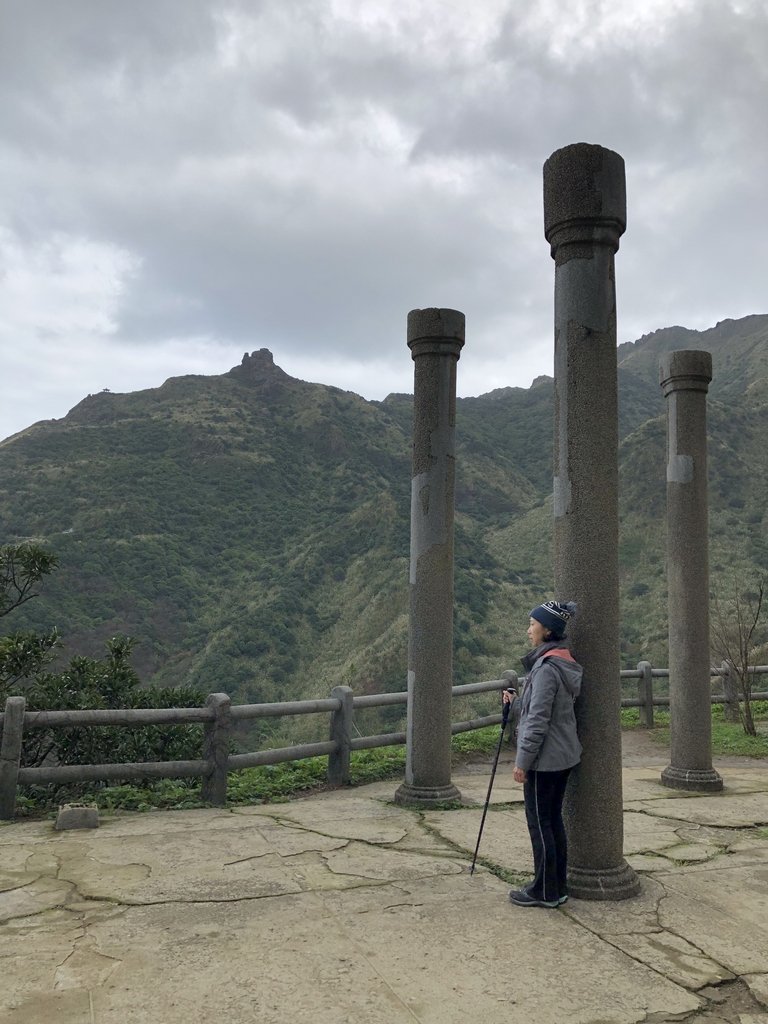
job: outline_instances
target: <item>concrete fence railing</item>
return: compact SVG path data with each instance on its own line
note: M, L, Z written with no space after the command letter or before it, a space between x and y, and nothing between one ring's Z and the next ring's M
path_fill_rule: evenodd
M348 686L337 686L328 699L259 704L232 705L227 693L214 693L208 696L205 707L197 708L27 711L24 696L8 697L4 713L0 713L0 821L14 818L18 786L137 780L152 778L201 777L201 797L215 805L225 804L228 773L243 768L270 765L317 756L328 756L328 784L339 786L349 781L351 751L406 744L405 732L353 737L355 710L407 704L406 692L354 696ZM29 730L101 725L135 728L147 726L203 724L201 759L193 760L111 764L25 767L21 765L23 734ZM330 716L329 740L239 754L229 753L232 724L255 719L324 713ZM669 697L653 695L653 679L668 678L668 669L655 669L647 662L639 662L637 669L621 671L621 679L638 679L638 698L622 698L622 707L639 707L643 726L653 728L654 706L669 706ZM452 696L459 697L498 691L517 682L517 674L508 670L500 679L452 687ZM733 672L726 663L710 671L713 678L723 677L725 693L711 695L712 702L739 707ZM493 714L451 724L453 735L501 723L501 714ZM757 666L749 670L755 675L768 674L768 666ZM751 699L768 700L768 692L755 692Z

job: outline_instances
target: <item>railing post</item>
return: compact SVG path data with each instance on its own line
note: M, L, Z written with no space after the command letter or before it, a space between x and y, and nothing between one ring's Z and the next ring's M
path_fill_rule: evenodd
M735 668L730 661L724 660L721 665L723 684L723 690L725 698L724 707L724 717L726 721L735 723L740 721L739 695L736 680Z
M202 799L216 806L223 806L226 802L228 763L231 726L231 697L225 693L213 693L208 696L205 706L213 709L215 716L214 721L205 723L203 743L203 759L209 762L210 771L203 779L201 789Z
M654 729L653 683L652 678L652 667L650 662L643 660L638 663L637 670L641 673L638 683L638 698L640 702L640 717L642 726L649 729Z
M353 693L351 688L347 686L335 686L331 692L331 697L340 701L340 710L331 712L330 733L330 739L338 744L335 752L329 754L327 775L329 786L339 786L348 784L350 780L350 744L352 727L353 707Z
M507 688L512 687L517 690L518 682L518 677L517 673L511 670L505 670L502 674L501 678L506 682Z
M11 696L6 701L0 752L0 820L12 820L15 815L16 796L22 748L23 729L26 704L25 698L21 696Z

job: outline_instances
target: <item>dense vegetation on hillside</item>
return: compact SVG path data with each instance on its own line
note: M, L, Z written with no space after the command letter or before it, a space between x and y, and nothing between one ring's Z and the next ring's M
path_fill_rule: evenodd
M62 420L41 422L0 444L0 543L40 542L57 554L60 565L41 597L16 611L19 626L43 632L57 626L71 654L97 655L115 633L136 637L134 665L145 682L229 691L236 700L271 700L324 693L342 681L361 693L404 688L406 662L411 400L402 394L374 403L338 389L291 379L261 349L222 376L173 378L157 389L124 395L107 393L88 396ZM768 316L753 316L700 333L673 327L620 347L622 650L627 666L644 657L666 665L666 598L664 568L665 409L656 378L659 353L680 346L711 349L716 373L710 393L711 560L713 584L724 593L768 568L766 480L768 473ZM456 681L495 677L524 651L524 618L532 603L551 592L551 379L542 377L528 389L507 388L457 402Z

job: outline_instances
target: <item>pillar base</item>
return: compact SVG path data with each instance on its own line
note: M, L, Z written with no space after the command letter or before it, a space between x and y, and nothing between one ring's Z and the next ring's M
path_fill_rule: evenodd
M723 779L714 768L706 769L686 769L668 765L661 774L660 779L661 783L669 788L692 791L709 792L721 791L723 787Z
M403 783L396 791L394 795L394 803L398 805L416 807L423 809L438 808L446 803L461 801L462 797L456 786L451 783L445 786L427 787L416 786L408 783Z
M622 860L618 866L613 868L592 869L576 866L569 866L568 875L568 891L570 896L579 899L599 901L619 901L637 896L640 891L640 879L626 861Z

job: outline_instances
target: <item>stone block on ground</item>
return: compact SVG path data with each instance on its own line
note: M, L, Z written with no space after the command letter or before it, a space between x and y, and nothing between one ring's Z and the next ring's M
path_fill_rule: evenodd
M97 828L99 824L99 817L97 805L73 804L65 804L60 807L55 825L56 831Z

